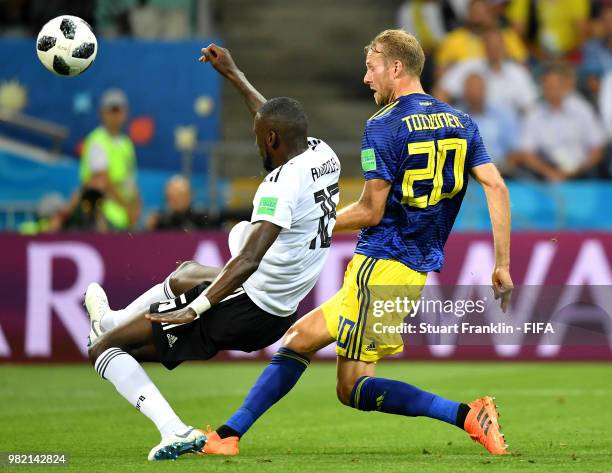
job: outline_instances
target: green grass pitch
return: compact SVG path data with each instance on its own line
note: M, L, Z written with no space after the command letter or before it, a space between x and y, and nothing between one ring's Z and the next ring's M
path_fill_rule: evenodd
M108 382L100 380L90 367L85 365L53 366L0 366L0 451L66 452L69 456L69 465L52 469L39 466L0 468L0 472L52 471L105 472L335 472L437 472L612 472L612 364L434 363L382 362L377 375L403 380L450 398L469 401L481 394L496 395L502 417L500 421L514 455L506 457L492 457L457 428L425 418L407 418L371 412L362 413L340 405L335 398L334 364L314 362L295 389L256 424L241 443L241 454L237 457L207 457L185 456L174 462L149 463L146 459L148 451L160 439L154 425L126 403ZM171 373L158 366L147 365L146 369L183 419L197 426L218 425L238 406L263 367L262 363L203 363L183 365Z

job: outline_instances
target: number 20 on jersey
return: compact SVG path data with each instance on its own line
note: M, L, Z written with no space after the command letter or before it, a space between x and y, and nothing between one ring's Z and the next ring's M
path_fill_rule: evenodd
M427 168L411 169L405 171L402 186L403 195L402 203L413 207L424 208L437 204L441 199L452 198L463 188L464 180L464 169L467 150L467 140L460 138L449 138L436 141L428 141L408 143L408 156L423 154L427 155ZM443 184L443 171L449 151L454 151L453 173L454 177L454 186L450 192L442 192ZM414 182L431 180L433 185L430 195L414 196Z

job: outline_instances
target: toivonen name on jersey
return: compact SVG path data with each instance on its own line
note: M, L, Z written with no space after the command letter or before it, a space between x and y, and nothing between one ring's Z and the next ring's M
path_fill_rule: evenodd
M410 131L429 130L436 130L442 128L465 128L460 122L457 116L450 113L441 113L425 114L419 113L421 114L412 114L402 119L406 124Z

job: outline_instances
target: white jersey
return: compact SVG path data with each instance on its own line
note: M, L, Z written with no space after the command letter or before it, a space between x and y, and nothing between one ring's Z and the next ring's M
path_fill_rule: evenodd
M340 173L340 162L333 150L321 140L309 137L307 150L271 172L260 185L254 197L251 223L264 220L282 227L280 234L264 256L257 270L243 285L245 292L256 305L269 313L283 317L293 314L301 301L313 287L323 267L328 255L332 232L336 218L336 209L339 199L338 181ZM230 232L230 247L233 256L242 246L245 232L250 225L246 222L241 222Z

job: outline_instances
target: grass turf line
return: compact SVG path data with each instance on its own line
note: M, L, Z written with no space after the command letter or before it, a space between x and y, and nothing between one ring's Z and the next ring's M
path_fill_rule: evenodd
M402 380L452 399L468 401L485 394L495 395L500 408L503 430L514 454L508 457L492 457L457 428L428 419L359 412L339 404L335 397L335 365L315 361L290 394L258 421L241 443L241 455L237 457L209 457L183 456L176 462L149 463L146 459L149 449L160 440L152 423L125 402L109 383L99 379L91 367L84 365L52 366L0 365L0 426L0 452L66 452L69 456L69 465L64 467L25 467L1 468L0 472L82 471L93 472L284 472L388 472L407 471L430 472L561 472L565 471L612 472L612 364L431 363L387 362L379 366L377 375ZM261 363L184 364L171 373L156 365L146 365L147 371L185 422L201 427L219 425L240 405L248 390L265 365Z

